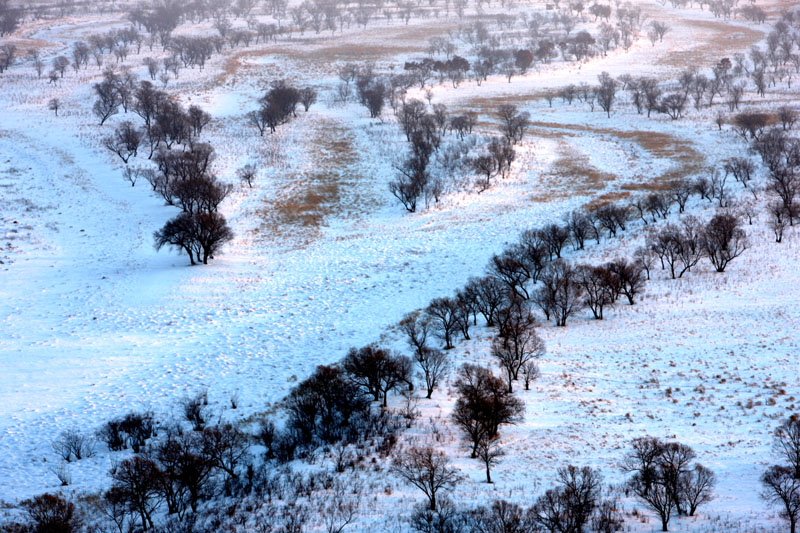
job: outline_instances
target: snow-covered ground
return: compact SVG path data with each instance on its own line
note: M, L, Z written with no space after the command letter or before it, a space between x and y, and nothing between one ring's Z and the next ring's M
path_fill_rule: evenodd
M326 98L269 138L259 138L244 120L267 81L290 75L299 82L332 87L335 63L359 59L357 45L369 46L381 64L395 64L425 48L418 36L445 23L423 19L406 28L397 22L315 40L287 51L278 45L252 46L232 74L227 62L238 50L213 58L202 72L186 70L167 88L188 103L199 103L216 118L203 135L217 150L216 170L223 180L234 182L236 169L251 160L268 164L251 189L238 188L222 208L237 238L208 266L188 267L185 256L153 249L152 233L177 212L158 201L144 182L132 187L121 178L121 166L98 142L123 115L98 128L90 109L97 68L70 74L56 87L36 80L30 66L16 66L0 77L0 379L0 500L13 501L58 488L50 442L64 428L93 428L132 409L149 409L162 418L174 414L180 399L207 388L212 405L230 420L268 410L317 365L340 360L348 348L380 339L401 350L404 346L391 328L403 315L459 288L523 229L552 221L598 197L612 197L675 173L692 174L746 149L742 140L712 124L713 112L689 110L689 119L647 118L625 105L611 115L537 98L542 90L595 79L601 71L673 77L690 62L702 69L761 40L768 27L715 19L697 8L676 10L646 1L649 16L669 20L673 30L654 47L643 37L632 48L578 65L553 64L523 76L433 88L433 101L489 115L499 101L515 101L532 115L533 125L510 177L483 193L456 191L439 204L415 214L404 213L387 192L393 156L404 147L393 121L369 121L363 107L333 105ZM717 497L698 519L681 521L676 527L705 530L774 530L778 523L759 499L758 475L772 461L770 431L800 403L797 377L800 276L796 235L776 245L763 216L747 229L752 247L722 275L703 264L679 281L655 271L643 300L633 308L622 304L599 323L583 313L565 328L540 326L548 351L533 391L519 393L528 406L525 422L502 431L506 455L495 470L496 485L484 484L480 464L467 458L450 427L445 447L470 482L461 484L454 497L475 502L504 496L525 504L552 481L555 469L567 463L599 466L611 483L623 481L616 466L631 438L648 434L688 443L718 476ZM47 42L50 57L85 33L117 21L99 19L21 29L20 36ZM97 456L69 465L73 491L95 491L107 485L107 470L118 457L97 446ZM377 495L371 518L405 514L417 496L390 479L396 490ZM641 245L641 226L574 259L598 262ZM419 406L424 416L405 439L425 438L429 416L446 418L451 401L445 387ZM458 344L453 361L488 361L489 330L479 330L475 340ZM334 194L299 217L291 203L323 187ZM596 181L563 173L575 161L609 178ZM64 103L59 117L46 110L47 101L58 96ZM709 217L714 208L693 200L692 213ZM314 55L341 49L330 65ZM649 531L656 523L629 523L633 529ZM238 411L228 409L231 395L241 398Z

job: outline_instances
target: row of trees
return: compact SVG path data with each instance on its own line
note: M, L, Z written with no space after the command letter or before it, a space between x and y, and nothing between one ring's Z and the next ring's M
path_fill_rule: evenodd
M770 196L768 200L767 208L770 218L770 223L777 241L781 243L786 226L793 226L800 216L800 141L796 137L789 135L790 125L784 122L782 127L774 127L765 132L753 132L751 145L754 151L759 154L764 165L768 169L766 189ZM793 124L794 120L790 117L789 123Z
M222 246L234 237L224 217L217 211L220 205L233 189L232 185L220 183L211 170L214 152L210 145L198 143L189 146L184 149L160 150L154 157L159 169L152 181L153 188L170 204L181 208L182 213L167 222L162 229L154 233L155 246L157 250L165 246L170 246L186 252L193 266L199 260L205 265Z
M273 83L271 87L263 97L258 100L259 108L246 114L248 122L256 128L261 136L268 130L272 133L276 132L277 127L288 122L296 116L297 106L302 104L306 113L317 98L317 91L310 87L299 89L292 86L285 81L280 80Z
M562 258L564 247L571 242L576 250L582 249L591 235L599 241L602 227L612 236L624 229L629 217L628 209L611 203L589 214L577 211L570 214L564 225L552 224L537 230L525 230L517 243L492 258L487 277L472 280L453 298L436 298L425 311L434 326L434 331L444 342L445 348L451 348L457 331L469 340L470 316L483 315L488 326L508 327L501 320L508 312L527 313L530 305L538 306L548 320L552 318L557 325L565 326L568 318L587 306L596 319L602 319L604 307L613 305L623 294L631 306L642 291L655 258L660 259L662 268L669 268L672 278L680 277L698 263L701 258L708 258L717 272L723 272L729 263L747 249L748 242L739 217L730 212L717 213L706 225L687 215L680 226L669 224L650 233L645 246L636 252L634 260L618 259L607 264L574 266ZM537 284L533 290L529 284Z
M97 97L93 109L100 121L101 126L121 109L126 113L130 111L139 116L143 124L141 128L126 120L120 123L111 134L102 140L103 146L116 155L125 163L124 177L134 186L141 179L146 180L167 205L180 207L182 212L154 234L156 250L168 245L184 251L193 265L201 261L205 265L222 246L234 237L224 217L217 211L220 205L233 189L231 185L220 182L213 172L214 150L211 145L199 142L198 138L211 119L210 115L194 104L187 110L172 97L145 80L138 82L130 72L125 70L120 74L107 70L102 81L94 86ZM127 167L129 161L139 153L143 145L147 145L150 159L156 166Z
M622 530L623 522L618 500L608 495L614 491L604 489L600 471L587 467L566 466L558 469L556 486L546 491L528 508L500 500L487 506L465 511L459 509L445 497L461 479L459 472L451 466L446 455L429 447L414 447L405 451L395 459L392 469L400 478L421 490L427 498L427 505L418 507L409 520L412 529L421 533L464 531L476 532L497 531L524 533L539 531L560 532L600 531L611 532ZM664 442L652 437L642 437L632 441L632 449L622 461L623 471L633 474L623 488L626 494L632 494L660 517L663 531L667 531L669 522L674 514L693 516L699 507L711 501L716 480L714 473L699 463L692 463L697 455L691 448L678 442Z

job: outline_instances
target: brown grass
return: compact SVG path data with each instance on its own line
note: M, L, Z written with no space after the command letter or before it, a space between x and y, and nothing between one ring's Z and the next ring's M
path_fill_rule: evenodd
M572 195L585 195L602 189L609 183L617 179L616 175L602 171L591 165L587 157L563 140L558 147L559 156L547 174L543 177L551 192L544 201L549 201L556 197L565 198ZM542 195L534 195L531 199L535 201L542 201Z
M674 164L671 168L660 174L649 176L638 176L632 180L623 181L620 185L621 191L606 193L593 200L593 203L604 203L629 197L632 192L665 190L677 179L698 173L703 169L705 158L688 142L665 133L633 130L618 130L607 128L595 128L583 125L571 125L548 122L533 122L531 134L543 137L565 139L579 137L586 134L607 136L634 143L654 158L671 160ZM579 194L589 194L603 189L609 183L619 177L600 170L590 165L586 157L571 149L559 147L560 156L553 165L551 175L562 181L566 179L571 180L568 184L572 187L567 193L558 193L558 195ZM544 197L540 195L532 198L538 201L552 200L554 195Z
M353 145L352 134L346 129L332 122L326 122L308 142L308 159L314 161L314 171L290 174L284 183L278 187L274 198L268 199L259 214L264 220L261 230L274 235L287 236L298 236L298 232L312 239L330 216L337 214L355 215L361 207L357 184L363 179L361 175L350 170L358 163L358 155Z
M674 51L658 60L658 64L676 68L686 68L693 65L703 68L710 67L722 58L738 50L744 51L748 49L762 38L769 27L764 25L765 31L755 30L740 26L736 26L717 21L686 20L686 23L699 38L698 44L687 50Z
M264 74L264 65L246 66L247 59L272 55L281 56L299 62L301 71L318 70L329 73L333 71L337 63L354 62L360 63L377 61L401 54L416 53L425 51L429 37L445 34L449 31L456 29L457 25L444 23L421 26L402 27L387 30L381 34L381 41L387 44L370 44L362 41L371 37L369 29L340 36L336 35L328 37L323 33L313 38L296 38L290 45L282 44L255 45L257 48L236 52L225 59L222 73L213 81L217 85L221 85L240 74L244 70L258 69L259 76Z

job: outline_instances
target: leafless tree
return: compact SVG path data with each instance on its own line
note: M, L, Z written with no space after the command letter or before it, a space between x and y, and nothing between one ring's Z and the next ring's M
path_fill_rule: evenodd
M497 115L501 122L501 131L504 136L512 145L521 141L528 126L530 115L526 112L520 112L517 107L511 104L505 104L498 107Z
M485 466L487 483L491 484L491 468L495 466L504 453L500 445L499 438L495 437L490 439L485 433L478 442L477 451L477 456Z
M667 114L671 119L676 120L682 117L686 102L686 97L680 93L673 93L664 97L660 102L658 110L663 113Z
M517 379L520 371L524 365L533 360L540 358L545 352L545 344L535 331L535 320L525 306L512 306L508 312L509 317L503 321L502 327L497 338L492 342L491 353L506 374L509 393L513 392L512 387L512 382Z
M48 109L54 112L56 117L57 115L58 117L58 112L61 107L61 101L57 98L53 98L48 101Z
M521 401L508 392L507 387L500 378L494 376L490 370L476 365L465 364L460 370L455 385L458 396L452 416L453 420L462 432L466 442L471 446L472 458L476 457L478 445L484 434L491 438L497 436L500 425L515 423L520 420L524 407Z
M591 310L595 319L602 320L604 308L614 304L620 291L619 287L620 283L618 277L606 267L601 266L581 265L576 270L576 282L583 289L583 293L585 298L584 302Z
M521 368L521 373L523 377L523 381L525 390L529 390L530 384L538 378L540 374L539 368L537 364L533 361L527 361Z
M744 252L748 247L747 235L741 227L741 220L736 216L730 213L719 213L712 218L702 231L701 242L706 257L708 257L717 272L723 272L729 263Z
M144 134L129 121L124 121L117 127L112 135L105 138L102 142L103 146L120 157L126 166L131 157L136 156Z
M30 527L23 529L38 532L77 533L81 528L81 521L73 503L66 500L61 496L48 493L23 501L21 506L30 522ZM2 12L0 12L0 25L2 21Z
M398 172L396 178L389 183L389 189L393 196L398 199L407 211L412 213L416 211L417 207L417 202L425 190L430 180L430 175L427 168L428 164L428 155L411 155L404 160L402 164L395 166L395 170Z
M306 113L312 105L316 102L317 98L317 92L314 88L310 87L306 87L300 90L300 100L303 106Z
M792 129L794 125L797 121L798 115L796 110L788 106L780 106L777 111L778 119L779 119L784 130L788 130Z
M73 459L80 460L86 457L91 457L93 454L93 440L76 429L70 429L62 432L57 439L50 444L52 448L64 461L69 462Z
M248 188L252 188L254 180L257 174L257 170L255 164L249 163L237 170L237 174L240 180L243 184L247 184Z
M693 516L699 506L711 501L714 496L712 491L716 482L716 477L712 471L700 464L695 464L693 468L689 470L681 477L679 489L679 499L685 502L687 507L688 515Z
M653 32L657 35L659 42L662 42L664 37L671 29L669 25L663 22L657 21L651 21L650 26Z
M599 472L588 467L581 468L571 465L558 469L558 484L555 488L547 490L544 495L538 498L531 510L532 518L537 525L547 531L572 532L579 532L585 529L599 503L602 480Z
M325 499L327 501L321 506L320 513L324 522L325 530L329 533L341 533L357 519L360 507L360 499L358 495L352 496L347 494L348 491L342 482L335 482Z
M582 287L577 282L576 272L574 267L563 260L559 259L549 264L542 276L542 286L536 291L534 302L545 312L546 316L552 315L557 326L564 327L569 317L583 307L583 294Z
M157 250L166 245L186 251L192 265L196 264L195 258L205 264L218 252L224 244L233 239L233 234L222 215L215 212L202 212L193 214L184 212L166 223L164 227L154 234L155 244Z
M792 416L782 423L775 431L775 442L774 446L776 450L786 461L794 472L794 477L800 479L800 419L796 416Z
M211 115L198 106L192 104L187 111L187 118L193 130L193 134L195 137L199 136L204 128L211 120Z
M414 447L397 456L393 462L392 467L393 472L408 483L420 489L428 499L429 510L437 511L437 495L453 489L461 477L456 469L450 466L449 460L445 454L430 447Z
M509 290L518 297L525 300L529 299L529 295L526 285L532 278L532 265L527 259L523 246L517 245L504 250L501 254L493 256L490 263L490 269L491 275L506 285Z
M610 112L616 96L617 86L617 82L606 72L604 72L598 76L599 84L596 90L597 101L601 108L607 113L607 117L610 117Z
M383 407L387 406L388 392L395 388L404 379L403 368L399 361L386 350L374 345L370 345L359 349L352 348L341 364L351 381L373 396L375 401L383 400Z
M645 258L640 256L635 261L629 261L623 258L618 258L610 262L606 266L607 270L614 275L616 284L611 286L626 296L630 305L634 305L636 296L640 294L643 290L645 283L644 270L645 272ZM648 263L647 268L650 268Z
M16 59L16 47L9 43L0 45L0 75L2 73L13 65ZM3 22L0 18L0 24Z
M769 503L780 507L779 516L788 522L790 533L796 533L798 519L800 519L800 478L795 477L792 468L778 465L773 465L766 470L761 478L761 482L764 487L762 498Z
M703 230L701 223L695 217L687 216L683 220L681 225L682 229L679 235L677 254L681 267L678 276L679 278L697 264L705 254L702 244Z
M206 415L208 401L206 390L184 399L182 403L183 413L186 420L191 423L194 431L200 431L204 428L207 421L207 413Z
M493 327L497 311L506 299L505 292L501 282L493 276L486 276L481 278L471 278L465 287L465 291L472 294L475 305L475 309L484 317L487 327Z
M119 496L133 512L139 516L141 528L146 531L154 528L153 515L162 502L159 496L159 480L161 473L155 461L137 455L123 461L112 468L110 474L113 481L112 490L116 490Z
M214 426L206 426L200 434L201 446L201 452L204 458L218 470L224 474L228 483L234 481L239 476L239 468L247 457L250 441L247 435L237 428L228 423Z
M749 138L754 140L759 138L762 131L769 123L769 116L763 113L749 112L737 114L733 119L733 124L737 132L745 139Z
M594 218L601 227L607 229L611 236L616 236L618 230L625 231L628 218L627 208L623 206L614 204L607 204L596 209L593 214Z
M458 302L453 298L435 298L425 309L425 313L430 319L433 325L435 333L445 342L445 349L451 349L454 347L452 341L453 334L458 326L457 316L458 312Z
M448 371L449 365L446 354L440 350L433 348L423 347L421 351L415 354L415 360L421 369L427 394L426 398L430 399L433 391L444 377Z
M106 80L93 86L97 95L97 99L93 107L93 111L100 121L101 127L109 117L118 113L120 105L122 102L120 95L115 83L110 80Z
M769 224L774 233L777 243L782 242L785 230L789 223L789 215L784 205L779 201L775 201L768 204L767 209L769 216Z
M649 486L644 480L645 475L641 472L637 472L630 480L628 486L629 490L641 501L656 513L657 513L661 521L662 527L662 531L668 531L668 525L673 513L675 509L675 501L670 492L667 485L664 481L662 472L657 471L652 474L653 480Z

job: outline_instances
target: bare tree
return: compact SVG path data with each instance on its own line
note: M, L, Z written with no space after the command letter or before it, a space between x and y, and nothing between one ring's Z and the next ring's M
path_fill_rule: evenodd
M198 106L192 105L188 108L187 115L188 121L192 128L194 136L199 136L204 128L211 120L211 115Z
M770 226L774 233L777 243L782 242L784 232L789 223L789 215L784 205L778 201L768 204L767 209L770 216L769 221Z
M30 522L30 528L23 529L38 532L77 533L81 528L81 523L73 503L66 500L60 495L44 494L22 502L21 506L25 512ZM0 13L0 23L2 23L2 13Z
M520 371L523 377L523 381L524 385L526 391L529 390L530 384L538 378L540 374L539 368L537 364L533 361L528 361L522 366Z
M351 348L341 365L353 383L361 387L368 393L372 395L375 401L383 400L383 407L387 406L388 392L396 387L404 379L403 368L399 361L386 350L374 345L370 345L359 349Z
M702 232L701 241L705 254L718 272L723 272L729 263L744 252L748 247L747 235L741 227L741 220L735 215L728 213L721 213L714 216L705 227Z
M415 360L421 369L427 395L426 398L430 399L433 391L446 374L449 368L448 358L445 353L434 348L423 347L420 352L415 353Z
M501 425L515 423L519 420L524 409L523 403L508 392L507 386L488 369L475 365L465 364L460 370L455 386L458 392L458 396L452 415L453 420L462 432L472 451L472 458L476 457L478 444L485 435L492 439L496 436Z
M392 471L407 482L421 490L428 499L429 510L437 511L437 496L440 492L452 490L461 477L456 469L450 466L449 460L445 454L430 447L414 447L397 456L392 465Z
M247 184L248 188L252 188L253 182L256 176L257 172L256 165L249 163L237 170L237 174L240 180L243 184Z
M604 308L614 304L620 291L619 287L620 283L618 277L606 267L601 266L581 265L576 270L576 282L582 287L585 298L584 302L591 310L595 319L602 320Z
M505 104L498 107L497 115L501 122L501 131L504 136L512 145L521 141L527 128L530 116L528 112L522 112L518 111L517 107L511 104Z
M139 516L141 526L143 530L154 529L153 515L162 502L159 497L159 480L161 473L157 464L153 461L137 455L125 460L112 468L110 474L114 483L112 489L116 489L120 497L133 512Z
M693 516L700 505L710 502L714 496L712 492L716 482L716 477L712 471L700 464L695 464L694 468L687 471L681 479L679 489L680 493L679 498L686 503L689 516Z
M568 263L563 260L559 259L549 264L541 278L543 286L537 289L534 299L535 303L548 315L552 314L557 326L564 327L569 317L583 307L583 291L581 286L577 283L576 270Z
M122 102L119 92L114 81L106 79L105 81L94 85L94 89L97 95L97 99L93 107L93 111L100 121L99 124L102 126L109 117L118 113L119 107Z
M645 266L642 261L638 260L630 262L626 259L618 258L607 264L606 267L616 278L616 282L615 289L626 296L630 305L634 305L636 296L642 292L646 281L644 275Z
M605 112L607 112L607 117L610 117L610 112L616 96L617 86L617 82L606 72L604 72L598 76L599 84L596 90L596 94L598 103Z
M50 444L52 448L65 462L70 462L72 458L79 460L93 455L93 439L91 439L76 429L70 429L62 432L57 439Z
M61 107L61 101L57 98L53 98L48 101L48 109L54 112L56 117L57 115L58 117L58 112Z
M782 106L778 108L778 117L784 130L790 130L794 125L797 121L798 114L794 109L788 106Z
M115 130L112 136L106 137L102 142L103 146L120 157L121 160L127 165L130 158L137 155L140 146L143 138L143 133L138 129L129 121L123 121Z
M445 349L453 349L452 337L458 325L457 314L458 316L458 302L453 298L435 298L425 309L425 313L430 319L433 325L435 333L445 342Z
M311 106L317 101L317 92L314 88L310 87L306 87L300 90L300 100L303 106L305 111L307 112Z
M796 533L798 519L800 518L800 478L795 477L792 468L778 465L773 465L766 470L761 478L761 482L764 487L762 498L769 503L780 507L779 516L789 522L790 533Z
M783 456L794 472L794 477L800 479L800 417L792 416L780 425L775 432L775 448L778 453Z
M670 26L663 22L657 21L651 21L650 26L652 30L658 38L659 42L663 42L663 37L671 30Z
M544 342L537 334L534 327L535 321L532 315L525 309L519 312L512 312L508 320L505 320L499 336L492 342L491 353L506 374L509 393L513 392L512 387L512 382L517 379L520 371L527 363L542 356L545 352Z
M157 250L167 245L186 251L192 265L196 264L195 258L205 264L218 252L224 244L233 239L233 234L222 215L215 212L190 213L184 212L166 223L164 227L154 234L155 244Z
M477 456L483 463L485 467L487 483L491 484L491 468L496 465L500 457L504 455L504 452L500 446L499 438L495 437L491 438L484 434L478 443L477 450Z
M668 531L668 525L675 508L675 501L670 492L665 482L661 471L657 471L653 476L653 481L648 485L645 481L643 472L637 472L629 482L628 487L640 501L657 513L661 521L662 527L662 531Z
M326 497L326 502L321 509L321 513L327 533L342 533L348 525L350 525L357 519L360 507L360 499L358 495L352 496L347 495L348 490L342 482L335 482L330 492Z
M599 502L602 480L599 472L588 467L579 468L572 465L558 469L558 484L555 488L547 490L544 495L538 498L531 510L533 520L540 527L548 531L571 532L582 532L590 520Z

